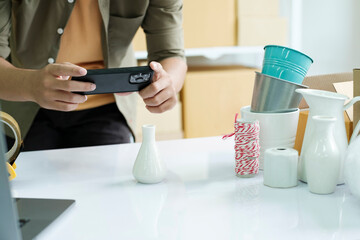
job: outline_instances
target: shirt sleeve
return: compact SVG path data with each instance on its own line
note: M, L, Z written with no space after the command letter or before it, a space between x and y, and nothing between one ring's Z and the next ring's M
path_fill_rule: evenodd
M9 41L11 26L11 0L0 0L0 57L2 57L6 59L10 54L10 50Z
M166 58L173 57L180 57L185 59L184 50L184 43L182 23L182 9L183 5L182 0L150 0L150 2L144 19L142 25L146 38L148 54L148 61L160 61Z

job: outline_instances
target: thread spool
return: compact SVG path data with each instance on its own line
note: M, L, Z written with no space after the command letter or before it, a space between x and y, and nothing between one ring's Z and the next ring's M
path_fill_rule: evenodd
M235 121L235 172L238 177L248 178L253 177L258 173L259 169L259 158L260 154L259 135L260 130L259 121L247 121L243 119L240 119Z
M235 152L235 170L236 176L243 177L253 177L258 173L259 169L259 164L260 148L259 141L260 129L260 125L258 120L252 120L248 121L243 119L237 119L238 114L235 115L234 129L235 127L234 133L222 136L224 140L232 136L236 136L234 138L235 144L234 148Z

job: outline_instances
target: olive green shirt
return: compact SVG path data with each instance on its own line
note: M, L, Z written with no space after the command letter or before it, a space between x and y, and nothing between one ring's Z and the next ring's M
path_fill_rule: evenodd
M131 43L137 29L141 26L145 32L148 54L148 61L159 61L171 57L184 57L182 21L182 0L98 0L103 22L102 37L102 44L105 66L109 68L135 66L136 62ZM76 0L39 0L33 1L11 0L0 0L0 56L8 60L15 66L21 68L38 69L55 62L59 50L61 33L58 29L64 29L67 23ZM17 102L1 101L2 110L13 116L19 123L23 136L28 130L39 107L35 102ZM135 93L125 97L115 95L117 105L125 117L129 125L133 129L135 125L136 113L136 105L137 97Z

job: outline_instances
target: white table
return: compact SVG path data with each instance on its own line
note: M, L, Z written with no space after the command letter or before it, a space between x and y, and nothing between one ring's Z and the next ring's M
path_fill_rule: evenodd
M247 179L239 178L234 175L234 160L233 139L223 140L219 137L157 142L159 152L168 165L168 175L166 181L158 184L148 185L137 183L132 176L132 169L140 144L129 144L30 152L22 153L17 162L17 178L11 182L14 197L54 198L75 199L76 204L51 225L40 235L38 239L88 239L167 239L242 239L246 240L273 239L360 239L360 201L351 194L346 186L338 186L335 193L330 195L316 195L309 192L306 184L300 183L297 187L288 189L275 189L264 186L262 172L254 178Z

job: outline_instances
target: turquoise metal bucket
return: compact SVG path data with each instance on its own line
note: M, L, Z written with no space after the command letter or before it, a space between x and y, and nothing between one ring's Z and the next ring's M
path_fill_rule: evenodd
M268 45L264 47L265 53L263 63L262 73L271 76L292 82L299 84L302 84L308 70L313 62L313 60L308 56L296 50L289 48L281 46L275 45Z

